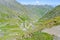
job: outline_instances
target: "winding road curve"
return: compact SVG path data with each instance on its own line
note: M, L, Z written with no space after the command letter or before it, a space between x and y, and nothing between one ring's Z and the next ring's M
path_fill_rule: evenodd
M51 28L47 28L42 30L42 32L46 32L47 33L55 36L54 39L55 40L60 40L60 25L56 26L55 26Z

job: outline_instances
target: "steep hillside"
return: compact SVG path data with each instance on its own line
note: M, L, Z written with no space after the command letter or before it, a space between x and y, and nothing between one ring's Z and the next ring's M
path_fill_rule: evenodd
M14 21L17 22L17 20L22 22L22 20L25 20L27 18L29 17L25 14L29 13L25 11L27 11L24 7L24 5L23 7L20 3L19 5L15 0L0 0L0 13L1 17L0 18L6 19L4 20L9 20L9 17L11 21L13 19L13 20L16 19L18 19ZM22 18L23 16L25 19ZM18 12L18 10L19 10L19 11ZM1 20L3 19L0 19ZM11 19L11 18L12 18L12 19Z
M60 5L54 8L55 8L48 12L47 14L44 15L42 18L39 19L38 24L40 27L42 27L41 29L43 29L43 28L47 28L47 27L49 28L49 27L56 26L56 25L60 25ZM43 26L43 27L42 27Z
M29 19L28 16L26 15L27 14L26 9L24 8L24 6L21 5L21 4L18 4L15 0L0 0L0 40L12 40L16 38L16 35L18 35L20 36L24 34L24 32L23 29L24 27L21 28L20 24L21 25L21 23L24 23L27 20ZM24 25L23 26L24 26Z

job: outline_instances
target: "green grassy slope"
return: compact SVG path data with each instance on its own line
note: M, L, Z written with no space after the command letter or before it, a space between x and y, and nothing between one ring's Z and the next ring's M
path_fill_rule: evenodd
M12 38L15 38L16 37L16 35L22 36L24 34L24 31L22 30L23 28L20 27L21 23L23 23L26 20L30 19L28 18L28 16L26 15L27 12L26 11L25 9L21 9L20 6L22 6L22 8L24 7L22 5L19 4L17 2L16 5L15 5L15 2L12 0L9 1L8 0L0 0L0 40L13 40L13 39L9 39L10 38L12 37ZM23 11L17 11L18 9ZM14 2L14 4L10 4ZM19 6L16 6L16 5L19 5ZM8 3L8 5L6 3ZM15 8L17 9L15 10ZM13 9L12 8L13 7ZM12 1L13 1L13 2ZM15 6L14 5L15 5ZM2 36L1 36L2 35ZM8 38L8 39L7 38Z
M22 22L18 16L16 12L17 12L7 7L8 7L0 4L0 35L2 35L2 36L0 36L0 40L7 40L7 38L11 36L12 37L12 36L15 36L17 33L20 33L20 36L22 34L23 35L23 32L22 29L19 26L18 24L19 24ZM1 34L1 33L3 33ZM21 33L20 32L21 32ZM2 39L1 39L2 38ZM6 38L6 39L5 38Z

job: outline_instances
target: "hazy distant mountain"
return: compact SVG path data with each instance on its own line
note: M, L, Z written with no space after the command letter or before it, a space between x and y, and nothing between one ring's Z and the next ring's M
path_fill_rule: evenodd
M36 17L38 19L45 15L45 14L53 8L51 5L24 5L27 9L27 11L28 9L30 14L29 15L32 19L36 20Z

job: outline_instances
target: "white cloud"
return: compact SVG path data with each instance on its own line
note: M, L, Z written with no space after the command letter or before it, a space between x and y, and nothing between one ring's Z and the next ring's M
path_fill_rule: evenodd
M37 0L36 0L36 4L40 4L41 3Z

